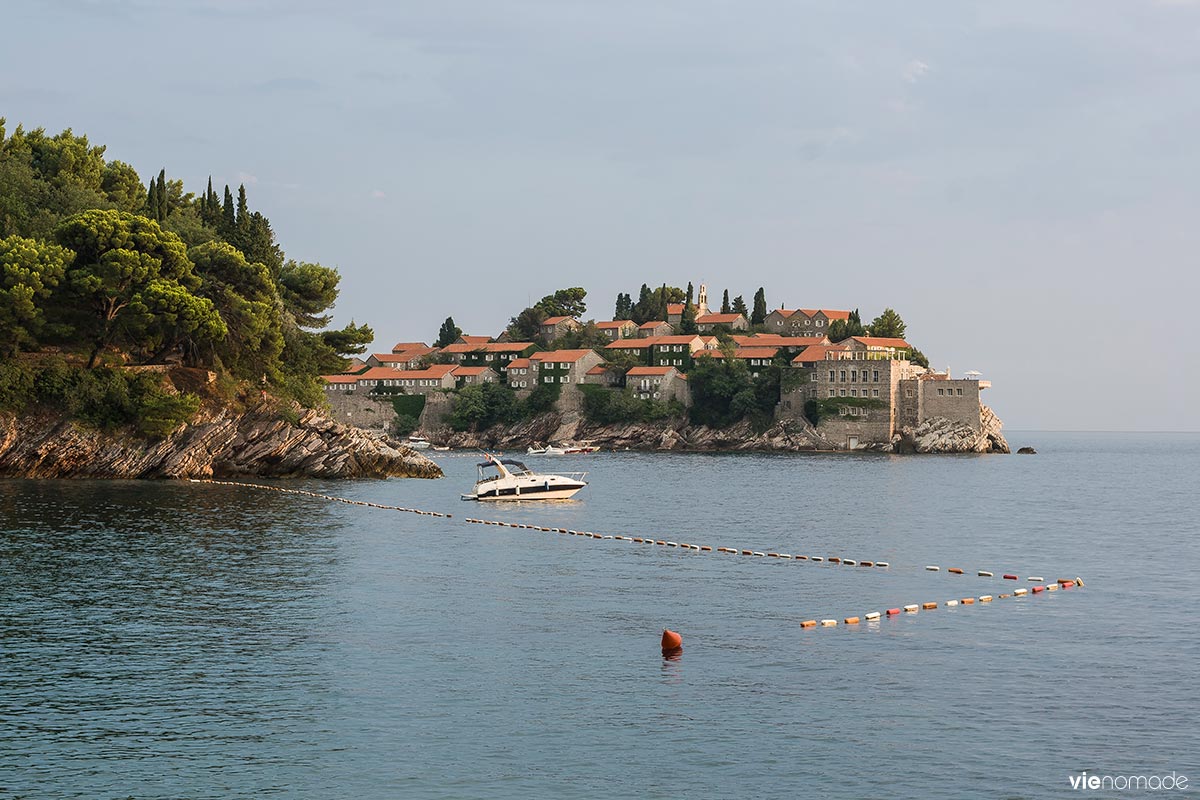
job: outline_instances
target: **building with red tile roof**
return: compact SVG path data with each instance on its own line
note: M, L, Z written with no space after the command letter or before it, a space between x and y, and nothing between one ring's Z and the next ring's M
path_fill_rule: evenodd
M704 333L709 333L720 328L726 328L730 330L749 330L749 322L742 314L729 314L715 313L696 317L697 330Z

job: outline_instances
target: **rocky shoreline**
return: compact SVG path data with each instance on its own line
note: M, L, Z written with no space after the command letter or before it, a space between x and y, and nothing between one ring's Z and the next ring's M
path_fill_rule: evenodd
M400 442L335 422L317 411L293 405L282 411L265 403L239 414L223 409L201 413L196 419L162 440L149 440L129 433L104 433L52 414L13 415L0 413L0 477L167 479L255 477L360 478L410 477L435 478L443 476L439 465Z
M765 431L756 432L747 421L722 430L693 425L679 419L655 422L608 425L591 425L577 412L560 413L552 412L515 425L494 427L482 432L455 432L445 427L429 433L435 442L453 447L504 450L523 450L532 442L585 442L605 449L651 451L691 451L826 452L840 450L808 423L793 421L777 423ZM890 443L869 446L854 452L942 454L957 453L1010 453L1009 446L1001 431L1002 423L987 406L982 406L982 426L978 433L968 425L934 417L915 429L902 429Z

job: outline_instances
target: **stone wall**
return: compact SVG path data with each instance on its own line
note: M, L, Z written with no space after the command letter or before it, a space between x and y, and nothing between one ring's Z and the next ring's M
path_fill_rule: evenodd
M395 417L395 413L389 398L376 398L364 391L338 391L325 392L331 406L330 417L340 423L368 430L385 430Z
M952 422L965 424L977 433L982 430L979 382L975 380L915 380L903 380L900 389L900 413L898 419L898 428L913 428L933 418L941 418Z

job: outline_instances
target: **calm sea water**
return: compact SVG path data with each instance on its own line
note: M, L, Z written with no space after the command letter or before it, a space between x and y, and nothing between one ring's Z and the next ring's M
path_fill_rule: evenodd
M335 495L455 513L448 521L249 489L185 483L0 481L0 797L46 798L881 797L1035 797L1069 795L1071 774L1184 774L1200 785L1200 635L1196 627L1200 435L1028 434L1010 440L1038 447L1039 456L925 457L607 454L528 461L534 468L589 469L591 485L573 503L486 506L457 500L473 481L475 458L445 453L446 480L281 484ZM1011 590L1012 582L925 572L925 564L1085 579L1085 589L924 613L851 628L800 630L798 621ZM891 561L887 571L709 554L462 523L463 514L618 534L648 534L701 544ZM664 662L657 644L664 625L684 636L683 657Z

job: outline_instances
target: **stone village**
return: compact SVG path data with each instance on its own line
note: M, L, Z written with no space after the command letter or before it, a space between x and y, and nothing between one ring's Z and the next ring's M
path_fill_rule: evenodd
M754 333L745 315L710 313L701 287L694 334L679 334L684 303L668 303L666 318L638 325L628 319L590 322L609 342L593 349L555 349L556 342L586 324L573 317L555 316L542 321L540 342L510 341L507 332L496 337L463 335L454 343L438 349L421 342L398 342L390 351L355 360L345 373L324 376L326 392L336 419L364 428L386 429L396 415L389 399L400 393L425 397L418 424L423 431L435 430L451 411L455 390L472 384L505 383L522 398L544 383L559 386L555 407L560 413L582 410L582 386L590 384L648 399L691 405L687 373L699 359L732 357L744 362L752 376L772 365L784 365L774 421L803 426L826 448L846 450L889 449L902 430L912 430L931 420L949 424L980 439L987 425L998 422L980 400L980 392L991 385L974 372L959 378L918 365L910 360L914 349L903 339L855 335L834 344L826 333L833 322L850 317L848 310L778 308L770 312ZM835 413L823 414L815 425L805 415L806 403L816 400ZM617 365L610 362L618 353L633 354Z

